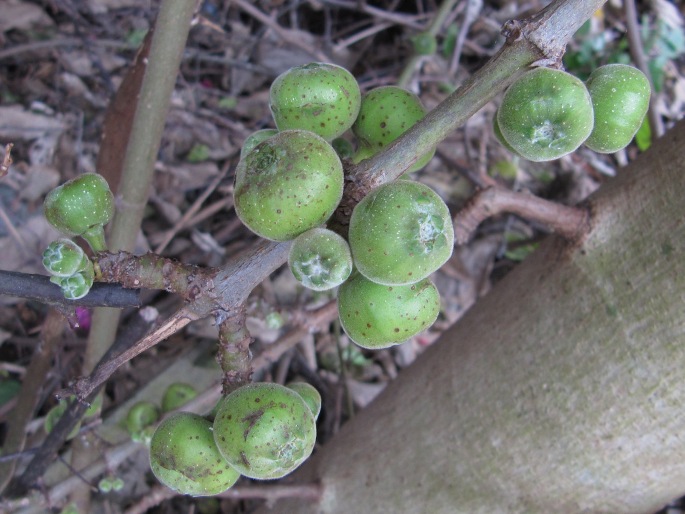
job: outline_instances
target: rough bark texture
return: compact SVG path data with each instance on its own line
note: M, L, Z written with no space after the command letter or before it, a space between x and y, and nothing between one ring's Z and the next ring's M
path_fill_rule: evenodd
M303 481L320 480L325 488L321 504L295 500L277 502L274 512L367 513L409 512L454 513L650 513L685 491L685 408L685 171L685 123L681 123L592 198L593 227L585 241L572 248L554 236L503 281L349 424L292 478Z

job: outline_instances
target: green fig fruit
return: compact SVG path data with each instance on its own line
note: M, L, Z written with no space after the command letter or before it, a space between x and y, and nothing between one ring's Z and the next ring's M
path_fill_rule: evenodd
M278 133L258 145L241 160L237 166L234 193L236 214L250 230L267 239L282 241L293 239L303 232L322 224L331 216L341 199L343 190L343 173L341 161L331 145L314 133L302 130L287 130Z
M218 447L225 459L237 470L245 476L256 479L271 479L283 477L298 467L312 452L316 437L316 427L313 413L300 395L294 391L278 384L266 383L256 383L244 386L232 392L221 401L214 422L214 436Z
M179 493L194 496L211 496L223 492L232 486L241 475L223 459L215 443L212 428L212 423L198 415L186 412L178 412L163 420L157 428L150 443L150 465L153 473L162 484Z
M360 148L352 160L357 163L373 155L384 148L408 130L425 116L426 111L417 95L411 92L396 86L383 86L370 91L363 97L359 114L352 128L354 133L360 141ZM417 171L426 165L434 156L435 148L422 156L409 168L409 172Z
M497 121L503 137L512 148L523 157L532 161L547 161L559 158L576 150L587 138L593 129L594 119L592 103L589 93L582 81L567 72L548 68L537 68L524 74L507 89L497 114Z
M288 263L291 270L296 279L307 288L319 291L327 290L338 286L348 278L352 270L352 259L349 245L346 240L333 231L323 228L314 228L300 235L293 241L288 258Z
M147 427L155 423L160 418L160 410L154 403L147 401L139 401L132 406L127 413L126 422L126 428L130 435L138 434Z
M415 284L399 286L380 285L367 279L362 274L355 274L340 287L338 294L338 306L341 325L351 340L361 347L372 349L386 348L403 342L431 326L438 316L440 309L440 298L436 287L427 279Z
M161 404L162 412L166 413L181 407L197 396L197 391L189 384L177 382L172 384L165 390Z
M454 232L449 211L443 200L430 188L420 183L406 180L398 181L382 185L370 192L355 208L350 219L349 240L354 262L359 272L374 282L387 285L403 285L417 282L428 276L445 263L453 252Z
M304 382L292 382L285 385L290 389L298 393L303 399L312 412L315 420L318 419L321 409L322 401L321 396L315 387L308 383Z
M595 119L593 131L585 142L586 146L597 152L604 153L613 153L625 147L630 143L640 127L649 107L651 88L647 77L637 68L622 64L611 64L600 67L593 71L586 82L592 101Z
M278 133L278 129L261 129L249 135L245 140L241 149L240 155L240 159L242 159L260 143Z
M361 96L358 84L353 76L342 67L332 64L315 62L289 69L275 79L270 88L270 107L278 130L299 129L311 131L329 141L341 135L353 125L359 111Z
M50 191L46 197L44 204L44 211L47 221L58 230L70 236L81 236L88 242L94 251L102 251L106 249L103 227L110 221L114 213L114 201L113 196L105 179L100 174L88 173L79 176Z

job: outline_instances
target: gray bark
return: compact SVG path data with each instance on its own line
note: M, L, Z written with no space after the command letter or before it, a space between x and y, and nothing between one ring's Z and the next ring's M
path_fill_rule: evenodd
M572 244L553 236L481 300L452 328L293 476L294 481L320 480L324 489L321 503L293 499L276 503L273 512L362 513L650 513L685 492L685 168L685 121L681 123L590 199L593 225L585 240Z

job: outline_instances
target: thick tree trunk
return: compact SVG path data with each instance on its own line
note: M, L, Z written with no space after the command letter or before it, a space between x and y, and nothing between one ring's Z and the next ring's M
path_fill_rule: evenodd
M685 205L685 123L681 123L592 197L593 227L586 239L574 246L552 237L487 295L413 365L408 369L293 477L298 481L321 480L324 495L320 504L293 500L276 503L274 512L372 513L650 513L685 491Z

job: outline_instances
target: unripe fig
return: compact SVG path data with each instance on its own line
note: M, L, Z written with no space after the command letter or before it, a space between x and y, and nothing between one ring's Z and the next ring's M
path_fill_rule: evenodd
M45 417L43 426L46 434L51 433L54 427L59 421L70 404L66 401L61 401L49 410ZM81 426L80 420L72 429L70 433L67 436L67 440L73 439L78 433Z
M374 283L360 274L355 274L340 287L338 294L338 307L341 324L350 339L360 346L370 349L381 349L403 342L432 325L440 312L440 298L437 290L430 280L425 279L415 284L400 286L387 286Z
M576 150L591 133L594 122L592 104L587 88L579 79L564 71L547 68L537 68L524 74L513 83L506 92L497 114L498 125L505 140L523 157L532 161L546 161L556 159Z
M354 133L360 141L360 147L353 159L354 164L373 155L384 148L404 133L425 116L426 111L418 97L413 93L397 86L385 86L371 90L363 97L359 114L352 128ZM407 171L411 172L419 170L431 160L435 152L434 149L421 156L418 161Z
M300 235L293 241L288 258L288 263L291 270L296 279L307 288L319 291L327 290L338 286L348 278L352 270L352 259L349 246L346 240L333 231L323 228L314 228Z
M310 409L316 421L320 413L322 402L321 396L315 387L308 383L304 382L292 382L285 385L290 389L298 393L302 398Z
M128 411L126 421L126 428L130 435L137 435L145 428L155 423L160 418L160 410L156 405L148 401L140 401L133 405Z
M517 156L521 156L506 140L502 134L497 118L497 114L493 119L493 131L497 139L500 143L503 146L511 153Z
M212 423L195 414L180 411L162 421L153 435L150 445L150 466L157 479L167 487L182 494L194 496L209 496L218 494L229 489L241 475L224 460L216 446L212 430Z
M190 384L178 382L170 384L164 393L161 404L162 412L166 413L181 407L197 396L197 392Z
M595 69L586 82L593 104L595 121L593 131L585 142L586 146L597 152L604 153L613 153L627 146L633 138L640 127L648 109L651 90L648 79L641 71L634 67L622 64L611 64Z
M257 479L270 479L279 478L286 475L298 467L312 452L316 436L315 420L311 410L299 394L281 385L269 383L257 383L244 386L232 392L221 401L214 422L214 436L218 447L225 459L243 475Z
M311 131L330 141L341 135L353 125L359 111L361 96L358 85L354 77L344 68L332 64L315 62L289 69L275 79L270 88L270 107L278 130L299 129Z
M89 260L87 256L80 246L68 239L62 238L51 242L43 253L42 263L45 268L51 275L59 277L68 277L87 268L89 264Z
M454 234L450 213L444 202L432 189L420 183L406 180L398 181L382 185L370 192L355 208L350 219L349 240L355 265L361 274L374 282L387 285L402 285L418 282L438 269L451 255L453 250Z
M411 41L413 46L414 52L418 55L431 55L435 54L437 47L437 42L436 37L432 34L428 32L422 32L411 37Z
M44 204L44 214L49 223L58 230L70 236L82 236L90 245L94 251L102 251L106 249L103 226L110 221L114 213L114 203L113 196L105 179L100 174L88 173L79 176L50 191L46 197Z
M288 130L279 133L259 144L240 161L237 167L234 194L236 213L244 224L255 233L267 239L282 241L293 239L300 234L325 222L331 215L342 198L343 186L343 172L340 160L330 144L314 133L302 130Z
M263 129L252 133L245 140L241 149L240 155L240 159L242 159L260 143L278 133L278 129Z
M354 149L351 143L347 139L341 138L337 138L332 141L331 145L334 149L340 158L341 159L348 159L352 157L354 153Z

